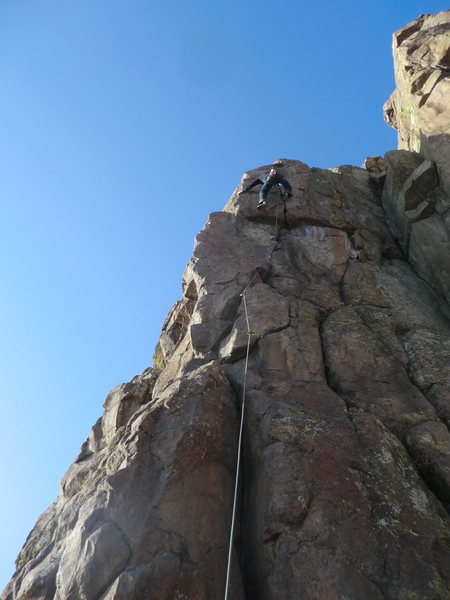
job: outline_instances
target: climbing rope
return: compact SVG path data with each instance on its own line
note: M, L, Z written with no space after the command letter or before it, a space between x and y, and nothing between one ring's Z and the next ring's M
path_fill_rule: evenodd
M251 334L249 322L245 292L240 296L242 296L244 304L247 327L247 347L244 371L243 388L239 434L235 483L231 525L228 558L225 594L224 598L227 600L228 596L232 552L237 498L241 453L243 428L245 408L246 382L248 369L248 361L250 349Z
M276 210L275 232L275 237L277 237L278 221L279 206L280 202L280 197L282 194L281 188L279 184L278 187L278 198Z
M247 345L243 381L243 386L240 423L236 467L234 494L232 513L232 518L230 532L228 556L226 582L224 600L228 600L228 595L231 565L234 531L238 489L242 443L243 427L245 410L246 386L248 367L248 363L252 333L250 326L246 297L246 293L261 270L263 266L260 266L255 273L241 294L244 306L247 330ZM287 228L286 212L287 213L285 198L280 186L278 186L278 196L274 236L274 245L268 247L266 254L270 264L273 253L278 245L279 232L278 231L278 216L280 200L282 198L284 205L284 221Z

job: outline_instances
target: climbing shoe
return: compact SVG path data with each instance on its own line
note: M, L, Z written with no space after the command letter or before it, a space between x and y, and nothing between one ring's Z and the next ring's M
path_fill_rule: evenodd
M260 200L257 205L257 207L258 209L263 207L267 205L266 201L264 200Z

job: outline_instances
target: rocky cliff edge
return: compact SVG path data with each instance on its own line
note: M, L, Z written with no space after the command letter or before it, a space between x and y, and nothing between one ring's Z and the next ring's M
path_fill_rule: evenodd
M246 410L236 532L231 569L230 599L442 599L450 597L450 434L450 348L448 192L445 183L445 165L420 147L369 159L365 169L346 166L324 171L290 159L276 162L294 188L284 210L275 190L265 210L256 210L257 193L236 194L265 167L246 173L223 212L213 213L195 241L194 253L183 276L183 299L172 308L164 324L151 369L113 390L106 399L104 415L94 426L79 455L62 480L59 497L39 519L17 559L17 571L1 596L5 600L146 600L223 598L224 593L247 338L244 290L251 337L246 386ZM396 34L399 48L419 32L427 41L426 27L447 27L449 12L445 17L423 17ZM396 110L403 103L397 91Z

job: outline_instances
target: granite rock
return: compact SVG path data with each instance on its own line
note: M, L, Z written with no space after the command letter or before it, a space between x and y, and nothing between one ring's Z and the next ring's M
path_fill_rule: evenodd
M405 98L403 87L395 96L388 116L399 128L401 149L367 160L365 169L347 166L322 171L295 160L274 161L293 186L293 195L284 202L273 189L265 210L257 210L257 192L238 193L268 165L246 172L222 212L213 213L196 239L193 255L182 278L183 298L173 306L164 323L151 368L112 390L104 403L104 412L62 480L58 498L39 518L17 559L15 574L1 595L2 600L215 600L224 597L241 409L244 393L246 399L235 537L233 541L229 598L266 600L323 599L443 600L450 597L450 435L450 316L448 278L448 208L446 169L439 147L430 137L418 147L412 123L419 122L426 137L432 112L446 83L446 12L434 17L423 17L394 35L399 57L418 71L403 69L417 95L408 128L398 110Z

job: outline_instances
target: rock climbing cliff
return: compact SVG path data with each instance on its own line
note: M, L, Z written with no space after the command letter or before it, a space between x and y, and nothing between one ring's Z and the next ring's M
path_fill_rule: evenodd
M449 131L450 113L450 51L449 42L450 32L449 11L444 11L436 15L424 15L393 34L393 49L396 89L384 106L385 120L398 131L398 148L418 152L437 163L441 183L448 194L450 190L450 167L449 163L450 149Z
M388 153L386 159L388 176L383 195L383 200L391 230L419 275L450 300L450 244L449 240L450 218L450 11L434 15L422 16L394 34L393 39L394 64L397 88L384 106L385 121L397 129L399 150L409 151Z
M3 600L216 600L224 595L246 352L249 348L241 471L229 596L232 600L444 599L450 597L450 251L449 153L445 153L450 127L444 93L449 84L449 36L438 34L450 27L450 12L421 18L395 34L397 89L387 108L391 124L399 128L400 149L366 161L366 169L346 166L328 170L310 168L302 162L282 159L275 162L294 188L285 208L274 187L265 210L256 210L257 192L237 193L266 167L246 173L222 212L211 214L195 242L194 252L183 276L183 298L168 312L155 353L153 367L112 391L104 402L104 411L62 481L58 499L41 515L17 559L17 571L1 596ZM407 130L398 116L411 105ZM425 111L440 115L438 125ZM427 128L432 120L439 131Z

